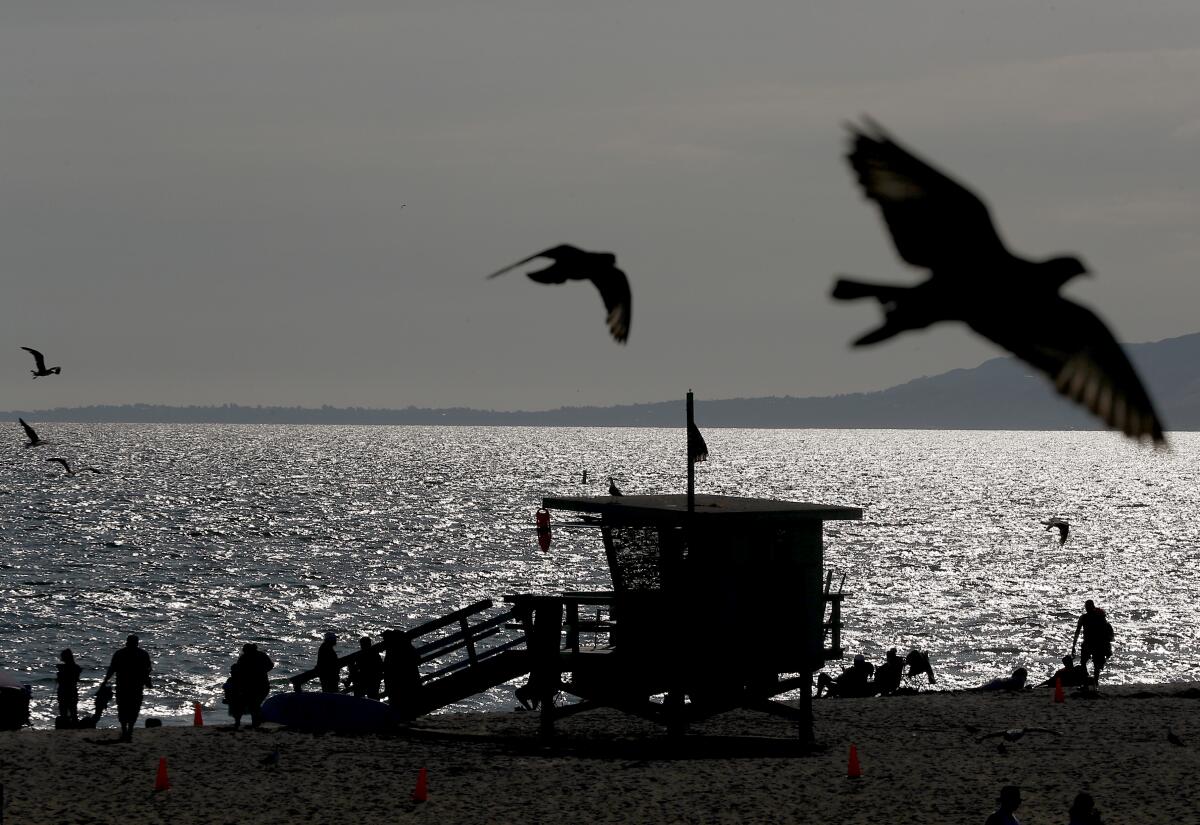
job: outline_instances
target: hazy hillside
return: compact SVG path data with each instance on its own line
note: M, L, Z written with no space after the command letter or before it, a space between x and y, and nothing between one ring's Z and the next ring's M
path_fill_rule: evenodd
M1100 429L1094 419L1057 395L1044 377L1011 358L994 358L973 369L963 369L923 378L877 392L812 398L776 397L696 401L697 422L706 427L830 428L1056 429ZM228 423L518 425L578 426L680 426L683 419L683 399L613 407L579 407L529 412L499 412L461 408L388 410L353 408L248 407L233 405L206 407L174 407L151 405L103 406L3 413L13 420L19 415L31 421ZM1200 337L1199 333L1161 341L1127 346L1128 353L1143 376L1168 430L1200 430Z

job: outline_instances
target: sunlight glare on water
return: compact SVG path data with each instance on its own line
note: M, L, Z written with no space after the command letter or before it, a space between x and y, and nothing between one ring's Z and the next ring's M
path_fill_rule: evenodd
M358 636L427 621L471 602L515 592L609 589L600 536L594 531L557 529L550 553L539 553L531 520L543 495L604 495L610 473L627 494L684 492L683 430L650 429L46 424L38 430L50 443L35 449L12 448L0 472L0 663L34 685L36 723L53 719L54 666L59 649L70 646L85 669L80 708L85 711L109 657L129 632L138 632L155 662L155 689L147 693L146 715L189 719L192 700L219 708L220 687L243 641L255 641L276 660L273 687L287 690L286 678L313 665L322 633L337 631L342 653L355 649ZM862 507L864 521L827 523L825 566L846 579L844 647L879 662L888 647L929 649L942 687L969 687L1023 664L1039 679L1069 650L1075 619L1087 597L1108 610L1116 630L1110 682L1160 682L1199 678L1200 628L1192 603L1198 584L1197 435L1174 434L1170 452L1140 447L1109 433L707 430L711 461L698 466L698 491ZM457 708L510 709L512 689L499 687ZM108 471L69 478L43 459L56 455ZM1064 546L1039 523L1054 515L1071 521L1071 536Z

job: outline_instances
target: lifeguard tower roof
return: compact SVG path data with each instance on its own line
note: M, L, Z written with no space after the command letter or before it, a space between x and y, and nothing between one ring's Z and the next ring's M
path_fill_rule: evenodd
M695 510L689 515L686 494L666 494L590 497L548 497L543 499L543 507L553 509L603 515L616 521L665 523L680 523L689 517L709 523L714 521L729 522L857 520L862 518L861 508L743 497L698 494L694 496Z

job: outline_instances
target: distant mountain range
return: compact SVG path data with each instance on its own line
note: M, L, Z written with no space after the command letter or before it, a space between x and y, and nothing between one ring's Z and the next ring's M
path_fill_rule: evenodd
M1002 356L970 369L958 369L875 392L819 397L770 397L696 401L696 418L701 427L1054 430L1102 428L1096 419L1056 394L1046 378L1016 360ZM202 423L480 425L678 427L684 420L683 399L608 407L565 407L553 410L505 412L459 408L431 409L412 407L398 409L269 407L232 405L180 407L142 404L15 411L0 414L29 421ZM1150 343L1126 345L1125 349L1146 383L1168 430L1200 430L1200 337L1199 333Z

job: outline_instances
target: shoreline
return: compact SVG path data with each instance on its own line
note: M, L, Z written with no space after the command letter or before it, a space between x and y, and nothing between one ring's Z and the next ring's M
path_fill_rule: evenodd
M275 728L234 733L223 726L138 728L132 745L116 744L113 730L25 730L0 734L0 781L4 783L7 821L15 823L168 822L189 825L213 823L376 822L502 823L568 821L611 823L664 822L983 822L1003 784L1020 785L1025 801L1016 814L1024 822L1065 822L1068 804L1081 789L1093 794L1106 823L1200 822L1200 682L1105 687L1099 699L1053 703L1051 690L1036 689L1018 694L936 691L897 697L814 700L814 719L821 750L802 752L794 724L758 712L734 711L693 726L682 740L670 740L659 727L611 710L594 710L559 721L552 745L538 741L536 712L488 712L429 715L390 735L355 737L303 734ZM984 735L1016 728L1047 728L1061 734L1032 732L1012 742ZM429 802L410 801L419 769L428 770ZM172 789L153 791L159 757L166 757ZM849 744L856 744L863 778L846 778ZM260 764L277 747L281 758L276 768ZM1165 736L1168 727L1187 744L1171 745Z

